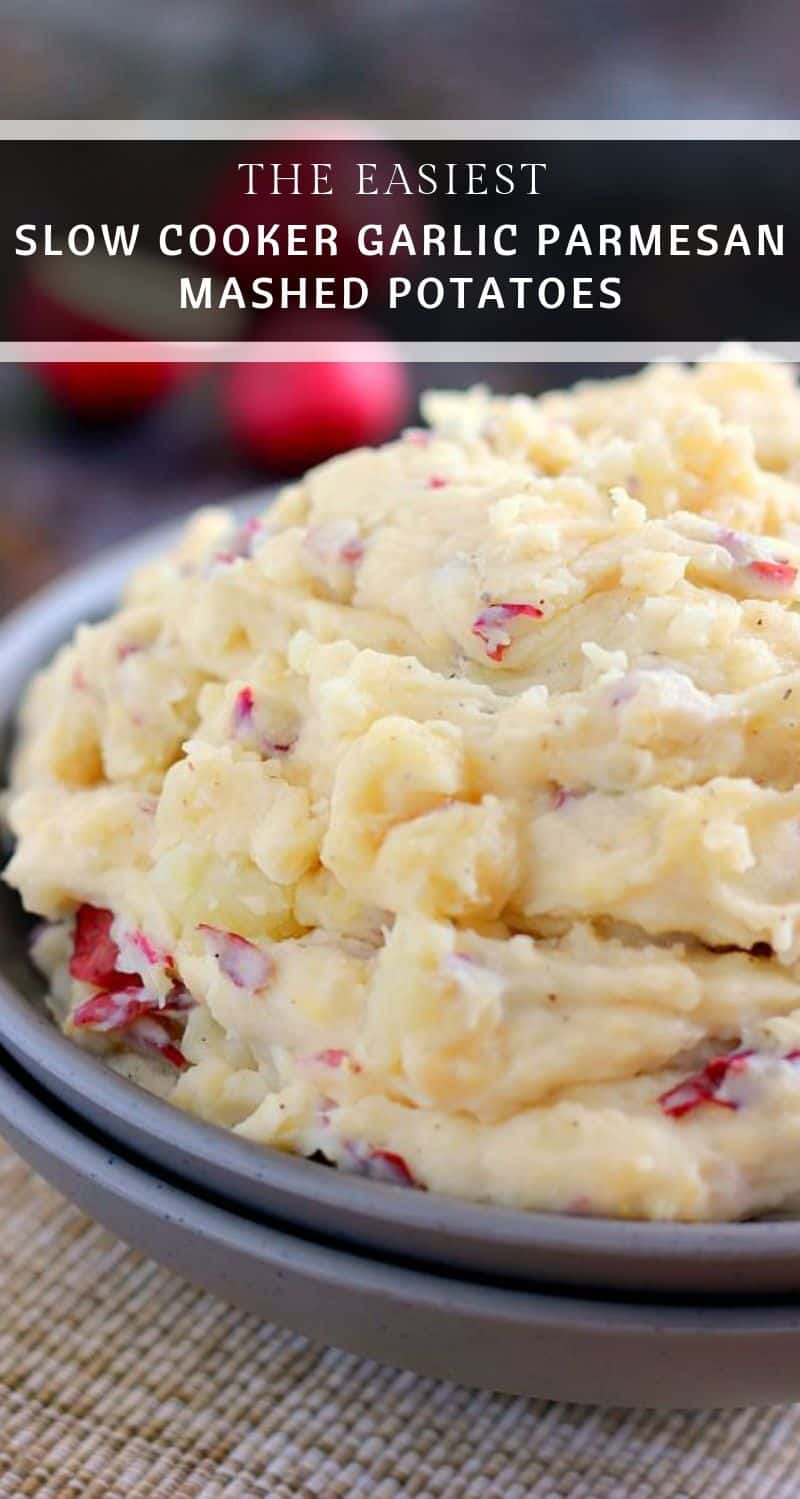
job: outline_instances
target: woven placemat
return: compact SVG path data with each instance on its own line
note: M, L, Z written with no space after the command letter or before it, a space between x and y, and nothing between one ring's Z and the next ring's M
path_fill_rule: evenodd
M403 1373L323 1347L234 1311L124 1247L45 1186L6 1146L0 1144L0 1495L9 1499L107 1499L219 1499L296 1499L529 1499L739 1499L797 1499L800 1407L703 1414L594 1410L487 1394Z

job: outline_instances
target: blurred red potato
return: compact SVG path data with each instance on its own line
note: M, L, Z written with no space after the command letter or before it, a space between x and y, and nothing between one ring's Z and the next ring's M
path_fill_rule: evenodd
M220 270L256 274L361 275L372 289L383 285L390 273L407 269L409 258L405 251L391 258L384 248L380 254L359 254L357 239L362 224L379 225L385 247L403 222L415 229L423 221L418 203L404 194L358 196L360 163L376 163L375 181L388 179L398 151L372 141L319 139L275 141L238 147L236 158L214 187L203 214L218 234L214 262ZM227 254L221 242L226 226L240 224L249 232L249 243L243 254ZM301 258L287 254L287 225L306 225L309 229L307 253ZM238 164L267 158L280 169L284 183L278 196L271 193L272 174L240 168ZM257 247L258 225L276 226L277 254L259 255ZM337 253L331 253L328 235L314 236L315 225L331 225ZM330 163L330 172L314 171L315 164ZM364 185L368 188L373 179L372 171L364 171ZM296 165L299 193L291 191ZM314 193L315 181L331 190ZM248 185L251 180L256 195L248 195Z
M23 341L75 344L65 360L41 359L30 367L53 401L72 415L87 420L116 420L137 415L203 369L202 363L170 361L161 351L162 343L182 339L227 340L238 338L243 323L237 308L180 313L175 269L143 254L122 260L111 258L75 259L68 257L33 261L17 292L13 314L14 336ZM143 354L151 344L155 357L133 361L88 361L79 354L82 342L140 343Z
M226 429L235 448L260 468L294 475L336 454L358 446L382 442L395 434L407 419L412 399L407 368L393 357L391 345L364 320L327 315L314 324L318 339L329 341L367 340L377 345L377 358L364 363L342 360L289 363L243 362L222 371L222 407ZM300 314L270 318L265 328L271 341L289 341L308 336L309 324Z
M87 421L113 421L138 415L166 395L197 368L193 365L152 361L70 361L37 362L31 368L54 403L71 415Z

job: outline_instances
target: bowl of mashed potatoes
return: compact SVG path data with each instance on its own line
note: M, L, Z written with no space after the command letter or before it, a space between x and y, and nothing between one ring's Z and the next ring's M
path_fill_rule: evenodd
M38 921L30 951L67 1050L102 1059L109 1086L154 1094L160 1118L194 1128L304 1169L304 1192L322 1180L406 1188L423 1214L466 1203L518 1222L547 1216L694 1224L792 1211L800 1188L800 396L788 367L733 348L696 369L663 366L538 397L494 398L482 389L424 399L426 425L379 449L337 457L246 516L205 510L169 546L145 547L113 613L79 627L30 683L20 710L4 810L14 845L4 879Z

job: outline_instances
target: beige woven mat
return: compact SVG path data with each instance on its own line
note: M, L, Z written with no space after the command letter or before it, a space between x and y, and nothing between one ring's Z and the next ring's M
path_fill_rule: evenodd
M306 1499L563 1499L689 1499L796 1499L800 1492L800 1407L704 1415L597 1411L484 1394L391 1370L330 1350L231 1310L123 1247L37 1180L6 1146L0 1148L0 1496L51 1499L219 1499Z

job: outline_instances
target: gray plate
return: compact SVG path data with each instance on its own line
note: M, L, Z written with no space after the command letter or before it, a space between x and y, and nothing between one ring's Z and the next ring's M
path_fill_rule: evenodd
M523 1281L644 1293L736 1297L800 1292L800 1222L778 1222L726 1225L677 1225L621 1222L501 1210L368 1182L257 1146L180 1113L112 1073L98 1060L63 1038L41 1010L41 981L28 963L24 924L16 900L6 891L0 897L0 1038L17 1060L54 1095L121 1146L202 1190L209 1189L236 1206L360 1247L417 1258L424 1262ZM122 583L135 564L168 545L172 527L129 543L51 588L0 625L0 725L10 725L24 682L81 619L100 617L112 607Z
M35 1168L82 1209L132 1245L202 1287L247 1310L320 1340L384 1362L481 1388L592 1404L700 1408L780 1403L800 1397L800 1304L719 1308L634 1303L542 1293L456 1278L338 1249L227 1210L138 1165L71 1118L0 1054L0 1130Z

